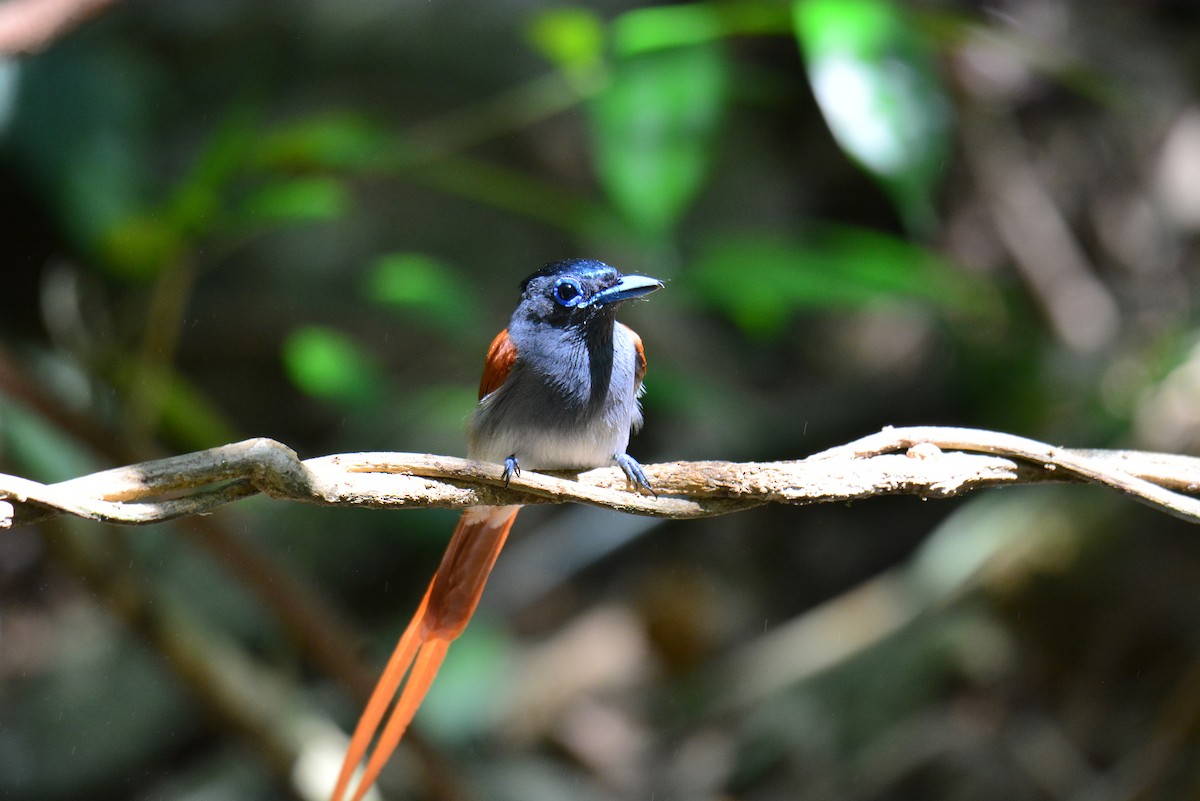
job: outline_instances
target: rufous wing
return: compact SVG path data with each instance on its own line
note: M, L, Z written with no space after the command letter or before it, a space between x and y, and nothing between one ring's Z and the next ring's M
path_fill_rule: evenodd
M500 387L507 378L511 369L517 358L517 349L506 328L495 337L490 345L487 353L479 390L479 399L483 398Z
M622 323L616 323L632 338L635 349L635 395L640 391L647 369L647 363L642 340L640 336L630 328Z

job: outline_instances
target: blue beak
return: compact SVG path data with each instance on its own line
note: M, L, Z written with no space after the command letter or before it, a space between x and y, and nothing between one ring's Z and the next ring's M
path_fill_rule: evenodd
M663 282L657 279L638 275L627 275L621 277L617 284L595 294L591 299L589 305L600 306L615 304L643 296L663 287Z

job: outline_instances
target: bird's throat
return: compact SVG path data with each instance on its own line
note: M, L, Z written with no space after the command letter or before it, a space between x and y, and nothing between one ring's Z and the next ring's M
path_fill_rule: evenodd
M615 318L611 315L607 315L591 324L583 327L580 348L585 355L589 389L586 402L588 407L594 407L604 403L609 391L613 369Z

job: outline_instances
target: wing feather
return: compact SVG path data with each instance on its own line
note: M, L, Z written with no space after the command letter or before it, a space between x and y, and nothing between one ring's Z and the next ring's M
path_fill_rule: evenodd
M488 350L479 389L479 396L481 400L501 386L507 378L517 358L517 349L506 328L495 337Z
M641 337L630 328L622 323L616 324L627 333L631 338L633 342L635 350L635 396L640 393L642 384L647 370L647 362Z

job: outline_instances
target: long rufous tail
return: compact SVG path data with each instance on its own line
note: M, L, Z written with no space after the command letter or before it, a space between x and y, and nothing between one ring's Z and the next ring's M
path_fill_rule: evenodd
M350 801L359 801L371 786L397 746L435 678L450 644L466 627L478 603L488 577L520 507L471 507L464 511L441 563L416 613L401 637L356 727L330 801L342 801L354 770L362 760L389 707L391 712Z

